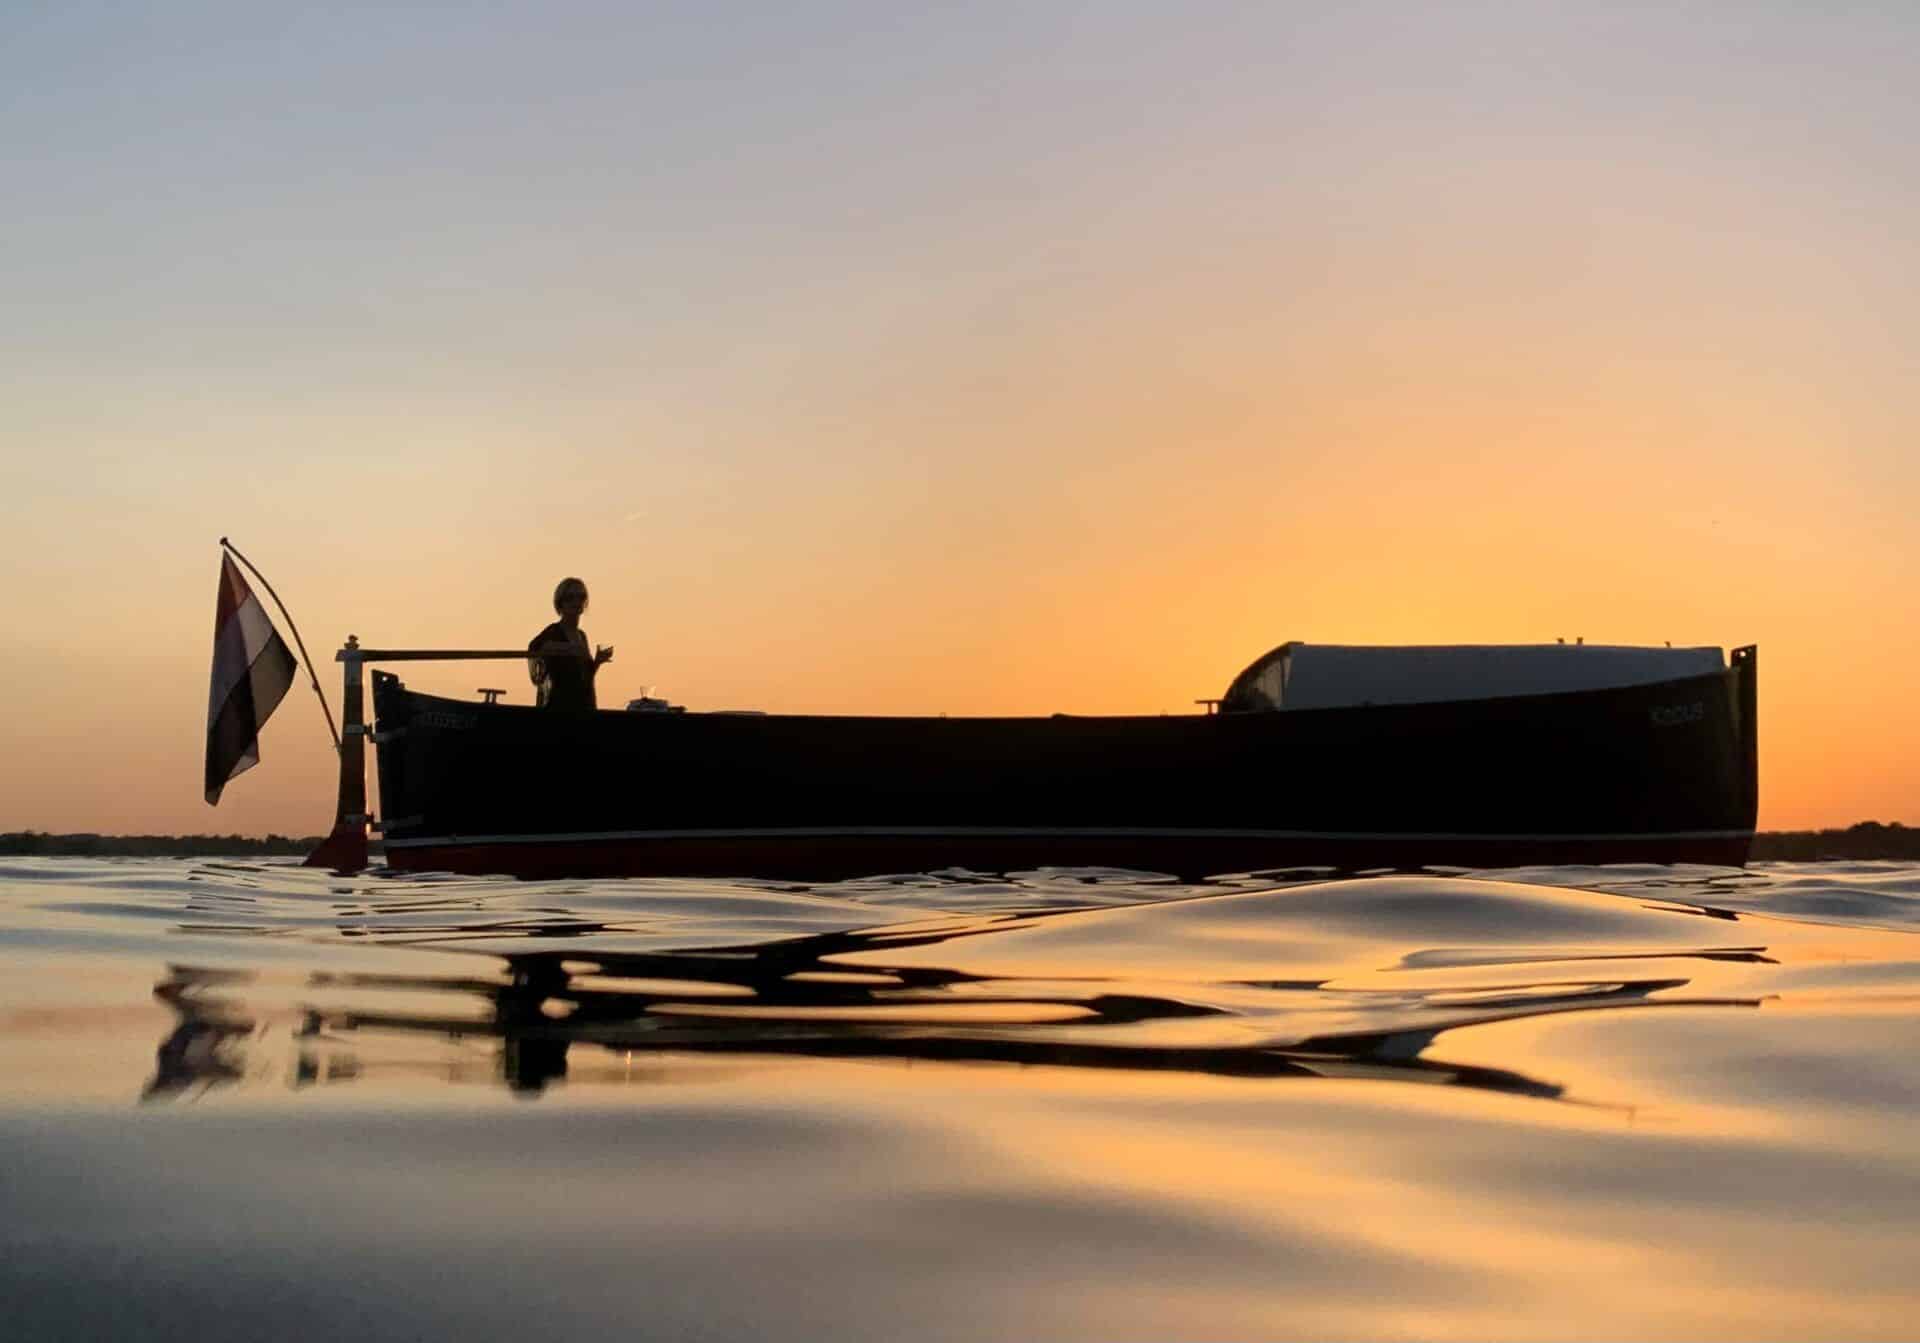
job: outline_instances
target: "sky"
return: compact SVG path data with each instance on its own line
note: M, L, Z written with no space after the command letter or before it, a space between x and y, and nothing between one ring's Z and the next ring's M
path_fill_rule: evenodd
M219 538L229 535L285 598L337 704L336 646L520 646L547 620L560 576L590 583L589 637L615 646L602 703L653 690L689 707L880 713L1186 712L1279 642L1590 642L1760 645L1763 829L1920 819L1919 447L1914 351L1920 350L1920 8L1904 4L861 4L99 5L79 0L0 13L0 304L0 829L316 834L331 821L336 763L312 692L297 686L261 738L262 762L209 810L200 779ZM408 684L465 695L487 684L530 698L523 667L412 667Z

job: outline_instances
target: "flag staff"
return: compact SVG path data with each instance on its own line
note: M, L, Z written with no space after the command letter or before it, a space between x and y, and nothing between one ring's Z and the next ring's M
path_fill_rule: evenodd
M315 673L303 641L291 616L268 580L224 535L219 540L220 545L229 552L257 578L272 598L285 619L299 649L303 664L307 669L312 687L321 703L329 731L337 752L341 750L341 738L336 729L329 705Z

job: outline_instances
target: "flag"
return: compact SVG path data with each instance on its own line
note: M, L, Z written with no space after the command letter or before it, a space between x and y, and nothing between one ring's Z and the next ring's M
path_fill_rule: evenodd
M292 684L296 663L230 555L223 551L212 660L206 760L206 801L216 805L228 781L259 762L258 733Z

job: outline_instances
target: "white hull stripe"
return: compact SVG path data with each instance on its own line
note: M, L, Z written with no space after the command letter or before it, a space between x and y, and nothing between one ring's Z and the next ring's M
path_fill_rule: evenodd
M1672 832L1552 833L1358 832L1241 829L1145 828L849 826L845 827L727 828L585 832L550 834L452 835L387 839L387 848L522 844L526 845L630 841L873 838L978 839L1019 838L1087 839L1304 840L1371 842L1407 841L1510 842L1563 842L1748 839L1754 832L1744 829L1701 830Z

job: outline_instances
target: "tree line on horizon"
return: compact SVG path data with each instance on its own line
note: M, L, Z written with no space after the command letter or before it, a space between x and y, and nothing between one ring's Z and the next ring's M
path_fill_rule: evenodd
M1814 861L1855 859L1920 860L1920 827L1909 827L1899 822L1861 821L1843 829L1756 833L1750 856L1754 861Z
M304 856L321 842L321 836L294 837L271 833L263 837L237 835L111 835L85 832L61 834L33 831L0 833L0 856L87 856L142 857L165 856L197 857L210 856Z
M323 836L163 835L119 835L25 831L0 833L0 856L119 857L305 856L321 843ZM1750 858L1757 861L1920 860L1920 829L1895 822L1862 821L1843 829L1756 833ZM370 852L382 852L379 839L370 839Z

